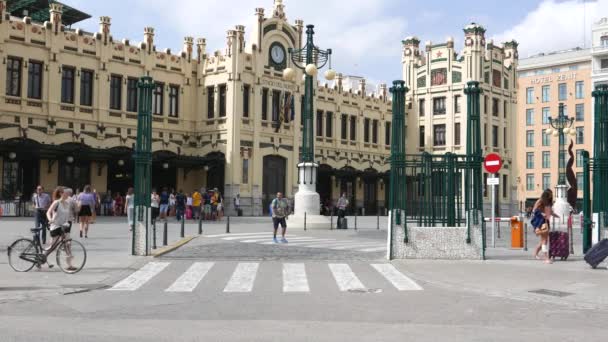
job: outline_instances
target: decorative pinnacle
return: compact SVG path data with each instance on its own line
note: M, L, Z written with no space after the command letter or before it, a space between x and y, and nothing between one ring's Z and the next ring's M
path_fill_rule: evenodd
M51 13L52 12L62 12L63 10L63 5L59 3L50 3L49 5Z

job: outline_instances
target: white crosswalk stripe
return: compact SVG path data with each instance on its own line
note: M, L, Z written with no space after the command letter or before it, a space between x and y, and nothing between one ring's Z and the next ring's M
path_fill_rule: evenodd
M205 235L206 238L219 238L223 237L240 236L251 236L262 235L266 235L271 234L268 232L255 232L251 233L231 233L219 234L209 235Z
M292 238L288 239L289 243L285 244L283 243L280 245L287 246L295 246L308 244L310 243L323 241L323 239L311 238ZM268 245L275 244L275 242L273 241L267 241L260 244L264 245Z
M370 248L358 249L358 251L365 252L374 252L385 251L387 250L387 246L385 245L383 245L379 247Z
M215 264L212 262L196 262L183 274L167 289L164 291L171 292L192 292L211 268Z
M390 282L400 291L422 290L422 288L415 282L397 270L393 265L389 264L372 264L371 266L374 268Z
M254 283L257 273L259 267L259 263L239 263L232 276L228 283L224 289L224 292L251 292L253 288Z
M290 263L285 263L287 264L283 264L283 292L309 292L309 287L307 278L305 270L305 265L301 263L294 264Z
M354 244L341 246L330 247L329 249L336 250L354 249L359 248L365 248L378 247L381 245L376 242L362 243L359 242Z
M338 286L341 291L357 290L361 290L365 289L364 285L360 281L351 269L347 264L329 264L330 270L335 279Z
M150 262L137 271L132 274L128 277L116 284L108 290L117 291L134 291L138 289L147 282L165 269L170 263L166 262Z

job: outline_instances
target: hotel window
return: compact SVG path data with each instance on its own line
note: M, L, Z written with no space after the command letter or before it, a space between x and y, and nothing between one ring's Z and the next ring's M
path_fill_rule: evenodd
M65 65L62 69L62 77L61 100L62 103L67 103L74 104L74 91L75 69L72 67L65 67Z
M528 130L526 133L526 147L534 147L534 131L532 130Z
M122 76L118 75L112 75L110 82L110 109L117 110L121 110L121 106L122 84Z
M457 95L458 96L454 96L454 112L457 113L461 113L461 96Z
M584 97L584 82L582 81L577 81L575 84L575 95L576 99L583 99Z
M548 107L543 107L542 110L542 124L547 125L545 124L550 124L549 118L550 116L550 108Z
M503 198L507 198L508 188L508 179L507 175L503 175L502 188L503 186Z
M529 126L534 125L534 110L532 109L526 109L526 125Z
M21 70L22 60L18 58L12 57L8 57L6 62L7 64L6 89L6 95L13 96L21 96Z
M550 151L543 151L542 154L542 168L550 168Z
M365 143L369 143L370 137L370 120L369 118L365 118L364 121L364 141Z
M424 117L425 115L425 99L420 99L419 102L419 117Z
M385 125L385 144L386 146L390 146L391 144L391 122L386 122Z
M420 126L419 129L419 147L424 147L425 145L425 139L426 141L425 132L425 126Z
M498 126L494 125L492 127L492 137L493 147L498 148L499 142L499 133Z
M321 137L323 136L323 111L318 110L316 114L316 136Z
M343 114L342 116L341 114L341 138L342 140L346 140L347 138L347 122L348 118L347 115Z
M583 165L583 159L582 154L583 150L579 150L581 149L577 150L576 151L576 167L582 167Z
M584 121L584 104L576 104L575 107L575 115L576 121Z
M484 110L484 114L487 114L488 112L488 108L489 98L488 96L484 96L484 102L483 106Z
M178 117L179 113L179 86L175 85L171 85L169 88L169 116L172 117Z
M130 112L137 112L138 104L138 89L137 85L138 83L138 79L134 78L129 78L127 82L127 108L126 110Z
M461 124L459 123L455 123L454 126L454 145L459 146L461 143Z
M93 106L93 71L87 70L81 70L80 83L80 106Z
M226 99L227 87L225 84L223 84L218 87L219 92L219 117L226 117L227 110L226 107Z
M526 168L529 169L534 169L534 152L527 152L526 157Z
M446 142L446 125L444 124L440 124L438 125L434 125L433 130L434 128L433 136L433 140L434 146L445 146Z
M567 84L565 83L560 83L558 86L558 97L559 101L563 101L567 100Z
M584 127L576 127L576 143L579 144L583 144L584 142Z
M492 112L493 116L497 117L499 114L499 99L493 98L492 99Z
M529 191L534 191L535 189L534 182L535 184L534 178L534 174L527 174L526 177L526 190Z
M550 85L546 85L542 86L542 102L545 103L550 101Z
M274 122L278 122L280 121L281 103L281 91L277 90L273 90L272 93L272 121ZM310 119L314 119L314 117ZM313 115L313 113L310 114Z
M526 88L526 103L529 104L533 104L534 102L534 89L533 87L530 87Z
M373 120L372 123L372 144L377 144L378 142L378 120Z
M249 164L249 160L247 159L243 159L242 170L242 184L248 184L248 176Z
M350 139L351 141L355 141L356 139L356 117L354 116L353 115L350 119Z
M28 68L28 98L35 99L41 99L42 97L41 90L42 92L42 72L43 64L40 62L36 62L30 61Z
M577 185L578 189L580 190L584 188L584 174L582 172L578 172L576 173Z
M250 107L250 98L251 86L247 84L243 84L243 115L244 119L249 117Z
M215 87L213 86L209 86L211 87L207 87L207 119L211 119L215 118ZM262 120L267 120L264 116L265 112L263 108L264 108L264 98L262 98ZM268 95L268 93L265 94Z
M446 101L446 97L436 97L438 98L433 98L433 113L434 115L438 115L445 114L446 112L446 106L445 108Z
M332 138L333 136L333 113L331 112L327 112L325 115L325 128L326 134L324 135L328 138Z
M551 185L551 174L549 173L543 173L542 176L542 189L550 189Z
M268 101L269 89L267 88L263 88L262 93L262 121L266 121L268 118ZM303 124L304 117L304 113L303 109L301 113L302 122ZM302 108L304 104L304 102L303 101L302 104Z
M163 115L164 111L163 112L164 102L164 83L156 83L155 88L153 94L153 99L152 104L153 110L153 114L159 115Z

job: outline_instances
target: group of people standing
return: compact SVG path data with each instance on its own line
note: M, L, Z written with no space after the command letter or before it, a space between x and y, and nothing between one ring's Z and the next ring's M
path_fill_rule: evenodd
M203 188L199 190L195 190L191 193L184 193L181 189L177 192L168 190L167 188L163 188L159 194L154 188L151 195L152 220L165 220L170 216L175 216L178 221L183 219L204 220L221 220L224 213L223 197L217 188L207 190Z

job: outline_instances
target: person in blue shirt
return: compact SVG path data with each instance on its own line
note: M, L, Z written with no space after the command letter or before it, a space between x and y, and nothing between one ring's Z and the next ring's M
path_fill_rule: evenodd
M169 209L169 200L170 196L168 191L167 188L163 188L163 190L160 196L160 218L166 220L168 211Z

